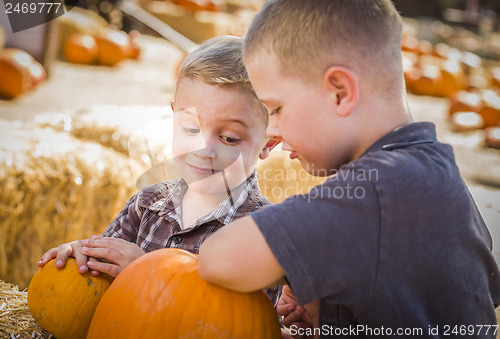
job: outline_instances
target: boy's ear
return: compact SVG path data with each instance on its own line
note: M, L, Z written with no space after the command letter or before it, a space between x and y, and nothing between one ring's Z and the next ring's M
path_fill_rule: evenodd
M272 139L268 141L262 150L259 155L259 158L263 160L267 158L270 153L281 141Z
M331 94L337 113L342 116L349 116L357 104L359 93L359 86L357 76L350 70L344 67L338 66L332 66L325 71L324 78L324 84Z

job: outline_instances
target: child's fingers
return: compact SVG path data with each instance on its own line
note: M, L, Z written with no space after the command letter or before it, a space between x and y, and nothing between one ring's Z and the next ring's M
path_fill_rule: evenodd
M281 333L282 339L293 339L292 335L291 334L288 330L284 329L281 329Z
M37 266L42 267L49 261L52 259L56 258L57 254L57 248L52 248L43 255L42 256L37 264Z
M296 306L293 304L278 304L276 307L277 313L282 316L286 316L293 311L294 311Z
M130 243L122 239L116 238L106 237L92 236L91 239L87 239L82 241L82 245L83 247L92 248L108 248L114 250L118 252L123 248L124 244L129 245Z
M64 267L67 260L71 253L71 247L67 246L70 248L62 247L60 248L57 253L55 267L58 268L62 268Z
M88 267L88 262L99 262L100 261L96 258L92 257L88 257L88 261L86 264ZM90 273L94 276L96 276L100 275L100 272L96 270L93 270L89 268Z
M99 271L97 272L105 273L113 277L116 277L121 271L121 269L116 264L102 262L90 260L87 262L88 267L91 269L91 273L95 276L94 271Z
M291 312L287 315L283 317L283 324L288 327L291 327L291 325L295 324L300 321L301 321L303 316L305 312L304 308L300 306L298 306Z
M88 257L92 257L100 259L104 259L111 262L116 262L120 260L122 256L116 251L114 249L97 247L89 247L85 246L81 248L81 253L86 256Z
M88 272L88 268L87 264L88 258L87 256L80 253L80 251L76 251L74 255L77 265L78 269L81 274Z

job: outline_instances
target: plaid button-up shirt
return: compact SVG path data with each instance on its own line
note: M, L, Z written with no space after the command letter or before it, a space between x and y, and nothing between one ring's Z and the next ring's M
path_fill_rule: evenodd
M213 211L201 218L194 224L182 229L181 224L181 206L182 198L188 187L184 179L161 182L143 189L129 199L122 210L104 231L102 236L120 238L136 244L147 253L162 248L180 248L198 254L200 244L213 233L233 220L245 216L270 204L269 200L263 196L259 188L255 171L244 183L232 190L232 194L222 202ZM275 306L281 292L279 287L265 290Z

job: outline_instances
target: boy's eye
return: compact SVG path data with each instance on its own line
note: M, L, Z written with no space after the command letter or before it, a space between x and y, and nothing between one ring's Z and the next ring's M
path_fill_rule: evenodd
M271 116L279 113L281 109L281 107L280 107L273 109L269 114L269 116Z
M183 129L184 133L185 133L189 135L198 135L196 134L200 133L200 129L198 128L189 128L183 127Z
M220 136L220 139L227 144L235 144L239 142L241 140L239 139L226 136Z

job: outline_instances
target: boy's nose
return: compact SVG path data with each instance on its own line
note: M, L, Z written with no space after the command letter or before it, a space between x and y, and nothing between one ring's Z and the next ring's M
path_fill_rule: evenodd
M207 147L199 149L195 151L194 150L194 154L200 158L207 159L212 158L210 159L214 159L217 157L216 154L214 147L210 147L207 143Z
M267 137L270 139L279 140L281 140L281 136L279 128L269 125L268 126L266 130Z
M217 141L212 138L208 136L204 136L202 143L198 146L201 147L194 152L198 157L205 159L211 158L214 159L217 157L216 154L216 149Z
M272 139L281 140L281 135L279 127L279 123L277 117L273 116L270 116L269 119L268 126L266 130L267 138Z

